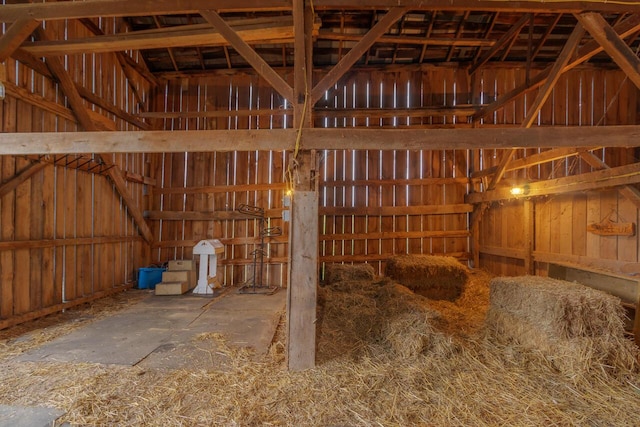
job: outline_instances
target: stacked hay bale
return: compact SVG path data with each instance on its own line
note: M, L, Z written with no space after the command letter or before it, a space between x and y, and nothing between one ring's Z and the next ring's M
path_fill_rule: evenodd
M374 354L378 357L401 358L412 358L424 353L445 355L451 352L451 342L433 328L438 314L427 307L426 299L413 293L404 287L385 279L376 279L370 267L344 265L337 268L333 266L325 285L318 290L317 334L318 350L317 359L319 363L339 357L347 357L358 358L362 356Z
M391 258L387 263L385 270L385 275L410 289L414 292L431 299L455 301L462 293L468 277L466 268L453 257L422 255L399 255Z
M492 279L490 283L490 305L487 317L487 324L498 338L520 345L527 349L539 352L559 370L565 374L573 377L594 369L622 370L626 371L637 369L637 353L632 344L624 338L624 315L619 299L603 292L575 283L542 277L527 276L523 277L501 277Z
M373 281L375 277L375 273L373 267L369 264L327 264L325 267L325 282L328 284L334 284L342 282L363 281Z

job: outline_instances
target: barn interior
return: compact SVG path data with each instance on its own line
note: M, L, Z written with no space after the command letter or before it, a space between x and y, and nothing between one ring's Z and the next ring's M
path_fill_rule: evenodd
M0 423L15 426L16 417L73 425L639 425L640 415L624 409L640 405L640 308L638 214L640 203L640 96L640 4L632 1L354 0L13 1L0 4L0 352ZM177 281L144 284L143 273L170 275L176 264Z

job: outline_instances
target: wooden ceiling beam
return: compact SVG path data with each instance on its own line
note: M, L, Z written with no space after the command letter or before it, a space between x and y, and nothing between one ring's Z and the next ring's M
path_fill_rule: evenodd
M315 105L325 92L339 80L368 50L384 33L408 11L408 8L394 7L389 10L361 39L313 88L311 92L311 106Z
M593 147L580 149L577 147L564 147L562 148L557 148L530 155L525 157L512 160L506 168L507 172L524 168L535 166L553 161L567 159L565 158L578 155L583 151L595 150L599 147ZM471 178L481 178L495 174L497 170L497 165L483 170L471 173Z
M579 22L584 26L594 39L598 42L614 61L624 72L631 81L640 89L640 60L627 44L621 39L617 33L606 21L599 13L590 12L575 15Z
M137 69L131 66L124 57L126 55L121 52L116 52L115 57L120 66L121 69L127 79L128 84L138 103L138 105L141 111L146 111L146 106L143 98L134 81L133 72L137 72ZM90 31L96 35L101 36L105 35L101 28L92 21L92 20L84 18L79 21Z
M444 46L459 47L457 46L468 47L490 47L495 45L495 41L486 39L458 38L453 39L437 38L427 37L429 38L397 36L382 36L376 41L382 43L393 43L401 45L421 45ZM324 40L347 41L359 41L362 37L358 35L338 33L328 32L320 32L316 38Z
M535 120L539 112L550 95L557 82L564 71L569 61L584 35L584 28L579 22L574 28L566 43L556 61L551 68L549 74L530 108L521 126L527 128L531 127Z
M382 118L432 117L455 116L469 116L479 108L478 106L460 104L454 107L428 106L417 108L322 108L310 109L314 117L331 117L365 118L369 117ZM157 119L163 118L178 119L213 117L237 117L260 116L280 116L294 113L292 108L279 108L277 109L255 109L195 111L141 112L138 117Z
M503 200L570 193L590 191L629 185L640 183L640 163L634 163L628 165L560 178L530 183L528 193L520 196L515 196L510 193L510 188L506 187L490 191L473 193L466 196L465 201L472 204L481 203L488 203Z
M595 169L598 170L611 169L607 164L596 156L590 151L580 151L579 156ZM638 208L640 208L640 191L636 188L630 185L625 185L618 190L625 198L631 202Z
M30 19L20 19L12 24L0 38L0 62L3 62L10 57L13 53L32 33L40 24L38 21Z
M473 119L480 119L490 114L526 93L542 85L550 73L552 66L549 67L532 78L529 83L525 82L507 93L501 96L495 101L478 111L473 117ZM576 56L566 66L563 72L566 72L587 61L597 54L603 51L603 47L599 45L596 40L587 43L578 50ZM634 14L613 28L620 38L625 38L634 33L640 29L640 14Z
M584 2L580 1L521 1L469 0L431 0L427 1L421 0L313 0L315 10L352 9L383 9L391 7L408 7L414 10L428 10L435 9L449 11L482 11L529 12L543 12L574 13L588 10L604 12L635 12L640 11L640 5L632 0L615 2L609 2L605 0Z
M171 61L175 71L177 72L179 71L179 67L175 58L175 56L172 48L171 47L167 47L166 49ZM155 15L152 17L157 29L162 29L162 26L157 15Z
M487 62L501 49L505 47L516 38L521 30L529 21L531 17L531 14L525 14L481 57L471 66L468 73L472 75Z
M425 37L423 38L427 39L431 38L431 36L435 22L436 14L437 16L437 12L435 9L431 14L428 26L425 33ZM422 48L418 62L421 63L423 62L426 54L427 47L428 43L422 44Z
M491 149L519 148L586 147L600 146L605 140L607 147L636 147L640 138L640 126L611 126L589 127L490 128L436 129L302 129L301 148L306 150L339 149L412 150ZM0 155L99 153L224 152L262 150L293 150L298 132L294 129L266 129L259 130L144 131L124 132L61 132L39 133L0 133Z
M536 56L537 56L547 40L557 25L561 18L563 14L557 14L553 19L550 25L545 26L547 27L544 33L541 37L532 54L531 55L531 61L534 61Z
M43 41L23 44L21 48L33 55L41 57L88 53L99 53L134 50L180 47L209 46L226 46L230 43L214 28L208 24L192 24L180 26L105 35L79 39ZM266 43L285 40L293 40L293 22L290 16L264 18L232 22L230 26L246 43Z
M557 60L553 65L547 78L543 86L539 91L523 122L520 127L526 128L530 128L534 122L537 115L551 93L555 85L584 34L584 28L578 23L570 36ZM504 175L505 171L516 150L512 148L505 153L488 187L488 190L493 190Z
M40 21L45 20L76 19L98 17L147 16L151 15L198 13L199 10L212 8L221 13L230 12L267 11L291 11L291 0L265 0L258 2L254 0L184 0L180 1L138 0L101 0L99 1L55 2L3 5L0 9L0 22L13 22L17 20L27 18ZM537 12L578 13L587 10L602 12L640 12L640 3L631 0L615 2L595 1L589 2L569 1L546 2L537 0L512 2L508 1L478 0L431 0L427 2L423 0L314 0L315 10L338 10L342 9L383 10L395 7L404 7L414 10L474 11Z
M54 20L102 17L146 16L153 15L196 13L200 10L214 8L219 11L227 12L284 11L291 11L291 0L262 0L258 3L254 0L184 0L180 1L152 0L101 0L99 1L67 2L56 2L25 4L3 5L0 9L0 22L13 22L19 19L28 18L38 20Z
M246 42L218 13L212 10L201 10L200 13L219 33L258 73L263 78L281 95L286 99L292 102L294 101L293 90L289 84L252 48Z

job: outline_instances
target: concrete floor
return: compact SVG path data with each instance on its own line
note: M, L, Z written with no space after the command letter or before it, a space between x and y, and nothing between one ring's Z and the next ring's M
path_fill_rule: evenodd
M202 339L204 333L221 333L229 346L250 348L256 357L266 354L275 334L281 315L285 311L286 291L281 290L272 295L227 293L217 298L200 297L187 294L180 296L159 296L151 295L140 303L116 314L90 324L20 356L18 360L35 361L82 362L136 366L165 369L225 369L225 365L231 361L220 348L220 341L213 339Z

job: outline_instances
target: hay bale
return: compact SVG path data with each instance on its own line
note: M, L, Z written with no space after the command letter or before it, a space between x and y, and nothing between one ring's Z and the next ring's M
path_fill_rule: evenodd
M368 264L327 264L325 267L325 281L327 285L346 281L350 282L359 281L370 281L374 280L375 274L373 267Z
M462 294L467 278L467 269L453 257L448 257L424 255L399 255L391 258L386 265L385 274L418 294L431 299L455 301Z
M619 299L603 292L575 283L542 277L526 276L525 277L495 278L490 281L490 306L487 315L486 324L499 339L515 343L526 349L541 353L559 371L571 377L579 376L591 370L621 370L628 371L637 369L637 352L629 341L625 339L623 323L624 315Z
M525 276L523 277L501 277L492 279L490 283L490 309L504 311L526 322L534 325L548 335L555 338L592 337L604 335L623 335L624 331L623 309L618 298L597 290L575 283L537 276Z

